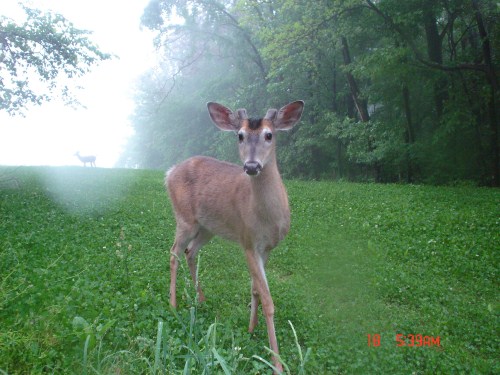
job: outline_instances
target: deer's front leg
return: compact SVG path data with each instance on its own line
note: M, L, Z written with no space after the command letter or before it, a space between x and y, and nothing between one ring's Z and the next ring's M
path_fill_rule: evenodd
M256 290L262 304L263 311L266 321L267 329L269 340L270 348L274 353L279 354L279 352L274 323L274 306L268 285L264 269L264 261L258 252L253 250L246 250L245 252L251 276L252 276L252 288ZM280 373L284 370L277 357L273 355L272 359L273 364ZM251 314L251 327L252 325L252 319L256 318ZM254 295L252 292L252 301L254 301ZM252 305L252 314L254 313Z
M252 277L251 294L251 306L250 304L251 310L250 315L249 332L252 333L258 323L258 316L259 296L258 292L254 284L253 278Z

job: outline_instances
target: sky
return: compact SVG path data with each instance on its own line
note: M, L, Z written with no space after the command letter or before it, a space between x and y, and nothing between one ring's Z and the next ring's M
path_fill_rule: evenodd
M73 23L78 28L92 31L90 38L104 52L119 56L101 63L76 82L84 88L71 92L86 107L74 108L66 106L61 101L54 101L31 107L25 117L17 116L9 116L6 112L0 111L0 165L49 165L54 166L83 165L74 154L78 151L83 155L95 155L97 167L114 167L126 145L127 139L134 134L129 119L134 109L133 93L137 78L156 63L152 32L140 27L140 17L149 0L70 0L31 0L30 5L41 10L49 10L61 14ZM15 17L18 0L1 0L0 15Z

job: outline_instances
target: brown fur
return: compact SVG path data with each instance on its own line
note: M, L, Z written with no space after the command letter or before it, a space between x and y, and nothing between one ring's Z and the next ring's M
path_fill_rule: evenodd
M239 145L242 162L246 165L260 166L257 173L250 175L240 166L211 158L199 156L191 158L172 168L168 173L165 181L172 203L177 224L175 241L171 251L170 266L171 270L170 299L172 306L176 307L176 281L179 255L184 251L201 302L205 298L196 276L196 255L200 248L215 235L238 243L244 249L252 280L251 299L251 313L249 331L252 332L257 323L257 310L260 298L266 322L271 349L278 354L278 347L274 326L274 306L268 286L264 269L271 251L288 233L290 225L290 214L287 194L278 171L275 154L275 137L270 141L265 139L265 132L289 129L300 119L304 102L292 102L278 111L271 109L262 121L248 120L245 109L240 109L236 113L216 103L209 103L209 112L216 125L223 130L230 130L244 134L245 138ZM282 372L282 367L277 358L273 357L273 363L278 370Z

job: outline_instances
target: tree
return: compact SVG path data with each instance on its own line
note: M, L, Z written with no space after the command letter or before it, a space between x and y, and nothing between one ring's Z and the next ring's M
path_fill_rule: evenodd
M65 77L70 78L82 76L89 71L92 66L103 60L109 59L111 56L102 52L89 39L89 31L78 29L62 15L43 12L21 4L26 20L21 24L4 16L0 16L0 110L5 110L11 115L22 114L29 104L39 105L50 100L58 91L66 103L74 102L67 85L59 78ZM37 79L43 84L38 84Z
M482 184L497 184L500 179L498 148L498 80L500 35L498 6L488 0L376 0L275 0L153 0L144 15L144 23L159 31L159 46L165 57L164 70L175 85L157 83L156 87L167 87L161 101L150 100L148 105L139 108L136 129L151 144L158 144L158 154L169 155L166 166L187 154L231 155L220 136L191 137L207 125L206 118L199 114L205 101L216 100L234 108L245 105L250 113L262 113L265 109L299 99L305 100L306 106L301 125L280 139L279 166L286 177L315 178L344 178L356 180L398 181L440 183L469 180ZM160 135L167 135L172 145L182 139L184 153L176 147L166 151ZM182 18L182 22L172 23L172 14ZM174 128L180 123L184 124L182 130Z
M253 33L242 23L239 14L225 2L211 1L188 1L152 0L145 10L142 21L145 26L158 31L157 46L162 55L163 64L152 75L144 77L140 82L137 98L138 105L133 120L136 136L129 145L127 158L143 167L166 169L192 154L202 154L231 159L236 155L228 146L228 135L219 132L209 123L205 103L209 101L219 101L232 108L245 106L251 114L262 108L266 102L266 84L267 68L263 61ZM170 19L176 14L174 22Z
M435 1L421 0L409 3L406 10L402 3L391 0L376 2L365 0L368 7L382 18L387 28L393 32L394 37L406 45L413 54L412 60L421 67L426 79L433 87L434 107L437 117L431 131L431 138L426 139L426 155L436 157L428 160L430 167L436 175L459 179L470 178L496 186L500 185L499 141L498 96L498 73L499 66L498 53L494 51L494 45L498 46L499 35L498 28L499 13L497 5L489 1L469 0ZM421 42L422 36L421 25L424 25L425 43ZM431 145L439 146L433 151ZM427 49L427 56L421 51Z

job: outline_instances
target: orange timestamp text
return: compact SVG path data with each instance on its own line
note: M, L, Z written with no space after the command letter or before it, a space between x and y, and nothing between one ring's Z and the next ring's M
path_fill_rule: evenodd
M437 337L419 334L395 334L395 342L397 347L441 347L440 336ZM369 347L380 347L382 339L380 334L367 334L367 341Z

